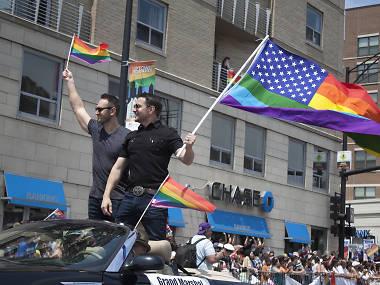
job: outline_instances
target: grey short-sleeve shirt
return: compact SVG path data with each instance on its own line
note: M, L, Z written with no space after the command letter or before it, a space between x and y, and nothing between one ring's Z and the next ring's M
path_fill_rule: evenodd
M109 135L104 129L102 124L93 119L91 119L88 124L89 135L91 135L93 144L93 158L92 162L93 180L93 184L91 189L90 196L95 198L102 199L106 184L111 170L118 157L126 137L130 130L121 126ZM127 181L125 175L111 193L111 199L116 199L120 200L123 198L125 191L125 186Z

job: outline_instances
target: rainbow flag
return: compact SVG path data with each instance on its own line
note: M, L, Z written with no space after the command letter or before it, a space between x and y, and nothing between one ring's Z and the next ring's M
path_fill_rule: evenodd
M61 210L57 208L56 210L55 210L47 216L44 220L49 220L60 219L64 219L66 218L64 214Z
M208 201L203 198L186 187L183 186L168 176L162 184L159 190L152 199L151 205L155 207L166 208L189 208L194 210L203 211L211 213L217 208Z
M328 277L325 275L323 276L324 280L324 281L326 285L330 285L330 281Z
M331 277L330 281L330 285L336 285L336 283L335 274L332 274Z
M230 83L234 77L236 73L234 71L230 70L226 71L228 72L227 82ZM240 77L239 75L233 83L232 86L236 84L241 79L241 75Z
M73 34L74 39L70 54L70 55L79 59L89 64L94 64L98 62L111 61L110 55L106 48L110 47L106 44L101 42L98 47L94 49L89 47L82 41L74 35Z
M377 244L373 244L371 248L367 248L366 250L366 254L368 257L372 257L378 250L378 248Z
M262 51L255 59L242 79L230 89L222 99L220 103L254 113L291 121L313 125L345 132L354 139L356 143L374 155L380 156L380 110L363 87L359 85L340 82L317 64L287 51L268 40Z

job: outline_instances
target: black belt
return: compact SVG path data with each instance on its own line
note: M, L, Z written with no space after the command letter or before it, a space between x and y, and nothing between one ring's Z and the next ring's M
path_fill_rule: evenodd
M156 195L157 189L147 188L146 188L142 186L135 186L131 188L126 189L128 190L126 191L129 192L138 197L143 195L144 194Z

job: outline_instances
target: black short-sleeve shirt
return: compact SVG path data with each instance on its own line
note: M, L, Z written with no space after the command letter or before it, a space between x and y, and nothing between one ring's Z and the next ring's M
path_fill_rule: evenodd
M159 120L150 124L146 128L140 124L138 130L129 133L127 137L120 153L120 156L128 159L129 173L128 182L128 186L131 187L139 185L141 186L155 189L159 187L168 174L168 165L172 154L178 149L182 147L183 143L176 130L163 125Z
M93 146L93 158L92 162L93 184L91 189L90 196L98 199L102 199L109 174L120 153L123 144L130 130L121 126L112 133L110 135L104 130L103 125L92 119L88 122L88 131L92 138ZM111 193L111 199L121 200L124 196L126 185L126 176L124 175L119 183Z

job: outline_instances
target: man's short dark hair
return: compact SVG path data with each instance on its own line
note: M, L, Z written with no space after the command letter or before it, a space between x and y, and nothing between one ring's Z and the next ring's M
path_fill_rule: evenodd
M120 115L119 114L120 108L119 100L118 97L112 95L107 93L105 93L100 96L101 99L105 99L109 101L109 103L111 103L114 107L115 105L116 111L116 116Z
M138 94L138 98L145 98L147 107L148 106L154 106L155 108L155 112L157 116L158 117L159 117L162 109L162 104L158 96L153 95L153 94L145 92L139 95Z

